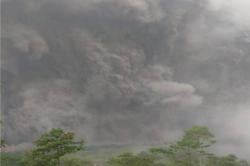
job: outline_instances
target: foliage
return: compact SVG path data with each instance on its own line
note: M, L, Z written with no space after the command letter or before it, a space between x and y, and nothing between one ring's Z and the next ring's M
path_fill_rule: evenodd
M28 166L93 166L97 165L114 166L250 166L250 164L246 161L238 159L235 155L229 155L221 157L211 153L209 153L207 149L215 143L214 136L207 127L195 126L186 131L182 139L175 144L165 148L155 148L137 154L131 153L124 153L114 157L114 153L106 155L110 159L100 160L99 161L97 153L101 151L100 149L96 148L91 152L93 162L89 160L83 159L79 155L65 155L82 149L83 142L74 142L74 133L70 132L65 132L60 129L54 129L49 132L42 135L35 143L34 149L25 154L25 156L21 162L22 154L8 153L1 153L1 165L6 166ZM85 150L84 156L88 154L86 148ZM107 151L107 146L103 148ZM102 152L100 153L105 153L108 151Z
M136 155L132 153L125 153L116 157L111 158L108 162L108 166L160 166L160 164L158 163L156 163L156 161L152 156L143 154L138 154Z
M19 166L20 160L21 162L22 154L20 153L8 153L4 152L6 153L1 153L1 163L0 165L3 166Z
M78 151L82 149L83 145L83 141L81 142L77 142L73 141L74 139L74 133L72 132L65 132L61 129L52 129L51 131L42 135L35 143L35 148L26 154L25 158L22 162L23 165L28 166L59 166L60 164L60 158L66 154L73 153Z
M235 156L233 155L229 155L224 157L219 158L217 162L217 166L249 166L249 165L246 161L240 160Z
M149 150L154 154L158 154L158 156L162 156L168 160L166 160L166 164L170 166L212 166L210 165L217 166L249 166L247 162L245 161L239 161L235 156L231 155L224 157L217 157L214 155L207 152L206 149L215 143L214 136L209 130L207 127L198 126L194 126L186 131L185 134L182 139L175 144L167 148L156 148Z
M194 126L186 131L184 136L182 140L177 143L177 146L181 147L185 147L193 149L201 149L209 147L213 144L215 143L214 136L209 130L207 127L199 126Z
M88 160L84 160L73 158L63 158L62 161L62 166L94 166L94 163L92 161Z
M203 161L206 156L205 148L207 148L211 146L211 145L215 143L214 137L207 127L198 126L194 126L186 131L184 136L177 144L172 146L169 148L169 152L171 155L173 160L179 165L191 166L200 165Z

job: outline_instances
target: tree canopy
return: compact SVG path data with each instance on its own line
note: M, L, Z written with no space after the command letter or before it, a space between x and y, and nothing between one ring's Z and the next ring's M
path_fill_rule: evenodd
M74 133L72 132L66 132L61 129L53 129L49 132L44 134L36 141L35 142L35 148L26 154L23 163L26 166L59 166L60 164L60 158L65 155L71 153L77 152L83 148L83 141L78 142L74 141Z
M35 147L26 154L21 162L21 166L94 166L100 164L107 166L250 166L248 162L244 160L241 160L234 155L219 156L212 153L209 149L215 142L214 136L207 127L199 126L194 126L191 128L186 130L182 138L174 144L166 147L159 147L137 153L127 152L113 156L114 154L110 155L105 161L93 158L77 157L73 155L66 155L68 154L76 152L83 148L84 142L82 141L75 141L74 134L73 132L67 132L61 129L54 129L42 135L39 139L34 142ZM2 161L3 166L10 166L15 165L19 166L20 156L13 156L8 153L4 153ZM80 154L87 154L85 151Z

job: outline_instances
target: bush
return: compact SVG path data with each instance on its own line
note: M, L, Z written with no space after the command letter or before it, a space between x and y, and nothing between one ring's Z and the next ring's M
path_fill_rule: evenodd
M23 154L21 153L2 153L0 154L1 156L1 163L0 165L3 166L19 166L20 164L20 162L22 158Z
M62 161L62 166L94 166L94 163L92 161L88 160L84 160L73 158L63 158Z

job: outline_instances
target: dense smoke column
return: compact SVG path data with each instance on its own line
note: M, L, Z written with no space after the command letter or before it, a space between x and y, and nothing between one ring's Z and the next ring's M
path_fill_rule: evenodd
M194 124L208 125L234 150L233 141L242 142L237 138L232 137L227 130L229 117L240 117L249 115L245 110L250 95L249 90L250 78L248 72L250 68L249 51L249 26L238 19L239 10L227 9L213 1L192 0L188 1L178 0L126 0L122 1L110 0L74 0L70 1L62 0L5 0L0 3L5 10L2 21L4 27L1 33L2 57L1 70L3 86L1 110L4 114L5 137L9 143L30 142L41 133L55 127L60 127L75 130L79 137L85 137L90 144L129 143L155 143L170 142L181 134L182 130ZM239 135L243 135L245 145L248 135L240 131ZM241 127L236 118L233 126ZM241 7L236 2L235 7ZM215 118L220 115L219 119Z

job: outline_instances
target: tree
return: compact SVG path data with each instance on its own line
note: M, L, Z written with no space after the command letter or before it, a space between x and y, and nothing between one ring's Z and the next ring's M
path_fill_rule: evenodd
M205 148L209 147L213 144L215 143L214 136L209 130L207 127L199 126L193 126L193 127L189 129L186 131L184 136L182 140L177 143L177 146L180 147L185 147L193 149L197 149L201 150Z
M234 155L231 154L220 158L219 158L218 162L218 166L249 166L249 163L248 162L243 160L240 160Z
M176 145L171 145L169 148L165 149L160 148L156 149L151 149L151 152L165 154L173 165L186 166L192 166L201 165L201 164L205 159L206 161L207 155L209 153L206 153L205 148L207 148L211 146L211 145L215 143L214 136L209 130L207 127L199 126L193 126L193 127L187 130L186 131L182 139L175 144Z
M1 153L0 158L0 165L3 166L20 166L20 162L22 158L22 153L16 152L12 153L14 152L11 153L5 152L3 153Z
M35 148L26 154L24 159L22 163L26 166L60 166L60 158L65 155L71 153L77 152L83 148L83 141L79 142L75 142L74 139L74 133L72 132L66 132L61 129L52 129L51 131L42 135L35 143Z

